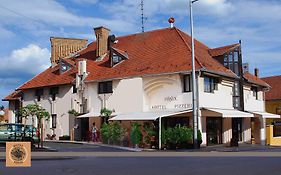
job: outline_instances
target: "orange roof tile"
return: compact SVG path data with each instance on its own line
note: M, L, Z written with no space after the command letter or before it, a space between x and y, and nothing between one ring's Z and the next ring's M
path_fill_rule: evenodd
M180 30L176 28L167 28L141 33L124 36L115 38L119 41L111 47L126 52L130 58L113 67L110 67L110 63L108 55L101 61L96 61L95 51L96 49L96 41L89 44L86 49L80 50L78 58L68 58L76 62L82 58L87 60L87 71L89 74L86 79L86 81L100 81L102 80L146 75L168 73L191 71L191 48L190 50L191 37ZM62 74L59 74L59 66L55 66L54 68L49 68L21 86L17 89L27 89L48 86L70 84L75 78L75 73L77 72L77 68L75 68ZM226 68L217 61L213 59L209 52L210 48L195 39L195 46L196 70L203 70L225 75L231 77L236 77L236 75L230 70Z
M265 94L265 100L281 100L281 75L277 76L267 77L262 78L262 80L269 84L271 87L271 89L267 92Z
M22 91L21 90L17 90L13 92L9 95L2 100L4 101L8 101L19 100L22 96Z
M266 87L270 87L266 82L252 74L248 73L250 72L245 72L247 73L243 73L245 74L243 75L246 80L251 83L252 83Z
M215 48L209 50L210 55L214 57L219 56L220 56L231 50L240 45L239 42L238 44L234 44L221 47Z

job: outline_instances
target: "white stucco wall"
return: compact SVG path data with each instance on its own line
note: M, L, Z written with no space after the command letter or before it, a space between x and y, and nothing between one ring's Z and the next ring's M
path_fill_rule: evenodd
M57 100L53 101L52 102L51 95L49 95L49 88L44 88L44 94L39 102L38 103L37 98L35 95L35 90L24 90L23 106L25 106L29 104L36 104L40 105L44 108L51 114L57 114L57 122L56 129L52 130L51 128L50 130L51 124L51 119L47 122L45 122L45 135L48 134L56 134L57 136L58 137L64 135L69 135L69 116L68 111L72 108L72 104L75 98L76 98L76 94L72 94L72 86L68 85L64 86L59 86L59 94L57 94L56 99ZM30 119L28 122L30 123Z
M98 83L96 82L87 83L87 90L85 96L90 100L88 101L89 107L88 105L90 112L91 110L96 113L100 113L101 108L105 107L111 110L114 110L116 114L120 113L124 113L142 111L143 107L143 91L142 78L130 78L132 79L114 80L113 83L113 93L111 94L98 94Z
M253 91L252 91L250 86L244 86L244 109L247 111L265 111L265 103L263 96L263 91L258 91L258 101L253 95Z
M167 75L151 77L147 77L143 78L144 90L144 107L143 111L169 111L191 109L192 107L192 96L191 92L183 92L182 84L181 80L180 75L176 74L172 75Z
M212 93L204 92L204 77L199 77L198 81L199 93L199 107L222 108L220 109L233 109L233 105L232 90L234 82L223 80L218 84L218 90L216 90Z

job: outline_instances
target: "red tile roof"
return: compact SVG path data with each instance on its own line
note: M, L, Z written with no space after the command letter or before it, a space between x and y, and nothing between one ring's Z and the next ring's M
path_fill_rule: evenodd
M128 55L128 59L121 62L113 67L110 67L110 61L108 55L101 61L96 61L96 42L93 42L84 49L78 53L80 55L76 58L68 58L73 66L80 59L87 59L87 71L89 74L86 79L86 81L100 81L104 80L147 75L167 73L184 72L191 70L191 37L180 30L176 28L166 28L148 32L129 35L115 38L119 41L111 47L126 52ZM76 67L62 74L59 73L59 65L49 68L22 85L17 89L27 89L48 86L71 84L75 79ZM209 54L211 49L199 41L195 40L195 46L196 70L202 70L225 75L231 77L237 77L233 72L222 65ZM226 46L226 48L230 48L230 46Z
M281 75L279 76L266 77L262 78L262 80L269 84L271 87L271 89L267 92L265 94L265 100L281 100Z
M22 91L21 90L17 90L13 92L9 95L3 99L3 101L7 101L20 100L20 99L22 96Z
M266 87L270 87L271 86L266 83L266 82L252 74L248 73L250 72L245 72L247 73L243 73L245 74L243 75L246 80L250 83L252 83Z
M209 50L210 55L214 57L219 56L220 56L231 50L240 45L239 43L235 44L234 44L221 47L215 48Z

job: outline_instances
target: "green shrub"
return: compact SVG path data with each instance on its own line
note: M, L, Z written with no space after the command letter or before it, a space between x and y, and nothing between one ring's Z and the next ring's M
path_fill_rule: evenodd
M101 136L103 143L109 143L110 135L111 137L110 125L106 123L103 123L100 130L101 130Z
M101 136L102 140L104 143L108 143L119 144L121 140L121 139L124 135L125 131L124 130L118 122L114 122L110 124L104 123L103 124L101 128Z
M121 139L124 135L125 131L124 133L124 129L121 126L119 122L112 122L114 123L110 124L110 140L114 143L112 144L116 144L120 143Z
M154 128L152 124L152 123L147 122L143 124L144 128L144 129L146 133L145 132L146 136L144 138L145 143L147 144L151 144L151 139L152 137L156 137L157 132L153 130L155 129Z
M141 143L142 139L142 135L141 128L140 129L141 125L137 123L133 123L131 127L131 135L130 133L131 142L135 145L139 145Z

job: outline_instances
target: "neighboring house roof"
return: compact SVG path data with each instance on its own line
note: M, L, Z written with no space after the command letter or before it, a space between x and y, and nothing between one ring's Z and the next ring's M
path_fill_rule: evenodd
M281 75L277 76L267 77L262 78L262 80L269 84L271 87L271 89L267 92L265 94L265 100L281 100Z
M61 74L60 75L59 65L49 68L36 76L18 88L20 90L42 87L69 84L75 80L75 75L77 72L77 65L78 60L85 59L87 60L87 71L89 73L85 81L100 81L112 79L119 79L128 77L132 77L170 73L174 73L191 71L192 66L191 57L191 37L175 27L156 30L119 37L116 38L117 42L111 46L120 53L129 55L127 59L117 64L113 67L110 66L110 59L108 53L101 61L97 61L96 56L96 42L91 43L84 49L78 52L74 58L65 58L73 67L72 69ZM219 50L218 48L212 49L195 39L195 66L197 70L207 71L235 78L238 78L232 71L226 68L210 55L210 50ZM231 48L230 46L226 46L227 49ZM237 46L235 43L232 47Z
M22 91L21 90L17 90L13 92L9 95L3 99L3 101L7 101L20 100L22 96Z
M266 87L270 87L270 85L266 83L266 82L252 74L248 73L250 72L245 72L244 75L243 75L246 80L250 83L256 84L262 86Z
M214 57L220 56L226 53L240 45L239 43L235 44L234 44L221 47L215 48L209 50L210 55Z
M0 121L9 121L9 109L4 109L4 113L5 112L4 116L0 116Z

